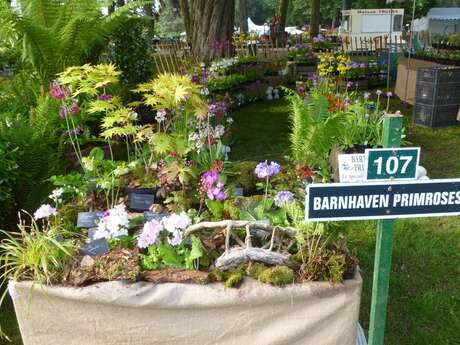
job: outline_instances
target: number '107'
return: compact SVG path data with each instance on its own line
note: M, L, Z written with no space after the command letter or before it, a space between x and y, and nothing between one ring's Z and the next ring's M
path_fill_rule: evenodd
M385 170L386 175L392 175L396 174L399 170L401 161L402 165L400 172L401 174L405 174L409 165L413 158L412 156L403 156L397 157L393 156L386 159ZM378 159L374 160L374 162L377 166L377 175L382 175L383 165L383 157L379 157Z

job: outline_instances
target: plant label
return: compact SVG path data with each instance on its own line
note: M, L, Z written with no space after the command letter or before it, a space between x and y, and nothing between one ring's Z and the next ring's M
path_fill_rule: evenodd
M442 216L449 216L460 215L460 179L442 179L436 180L400 181L360 183L308 184L307 189L306 208L305 212L307 221L326 221L349 220L384 219Z
M94 240L95 234L98 229L97 227L92 227L94 228L89 228L88 231L88 237L91 241Z
M365 180L365 154L339 154L338 158L339 176L340 182L345 183L361 182Z
M157 213L149 211L145 211L144 214L144 218L145 222L147 222L153 220L161 221L161 219L168 215L165 212Z
M130 193L129 199L130 203L130 208L134 210L146 211L150 209L151 206L154 202L155 197L154 194L144 194L138 193L132 192L134 193Z
M239 196L243 196L244 190L242 187L234 187L233 190L233 196L235 197Z
M393 148L371 149L366 149L365 154L366 179L373 181L400 180L416 179L416 173L420 155L420 147L415 148Z
M102 238L100 239L94 240L81 247L79 251L79 255L82 256L88 255L91 256L100 256L109 253L109 249L108 242L106 238Z
M97 222L102 216L102 212L80 212L78 213L77 222L77 227L80 228L92 228L97 226Z

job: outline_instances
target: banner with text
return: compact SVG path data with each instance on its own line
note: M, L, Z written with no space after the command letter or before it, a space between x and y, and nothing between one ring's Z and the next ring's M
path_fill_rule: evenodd
M359 184L355 183L311 184L307 185L306 208L306 220L311 221L382 219L460 215L460 179L447 179L445 180L435 180L413 181L409 182L401 181Z

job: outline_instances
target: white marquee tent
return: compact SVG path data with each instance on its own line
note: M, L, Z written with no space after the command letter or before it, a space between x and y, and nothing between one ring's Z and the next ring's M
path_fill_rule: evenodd
M460 7L454 7L450 8L434 8L430 9L426 16L412 21L413 31L417 32L426 31L432 34L441 34L443 35L455 32L460 32Z

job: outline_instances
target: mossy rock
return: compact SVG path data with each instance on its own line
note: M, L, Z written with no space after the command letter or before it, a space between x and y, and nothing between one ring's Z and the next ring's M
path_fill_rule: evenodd
M232 163L232 169L235 173L235 175L231 177L231 182L233 182L236 186L243 187L245 195L251 194L256 191L256 184L258 181L256 174L255 175L254 170L258 162L252 161L240 161Z
M286 266L275 266L266 269L260 272L258 278L259 281L265 283L277 286L281 286L293 283L294 281L294 271L290 268Z

